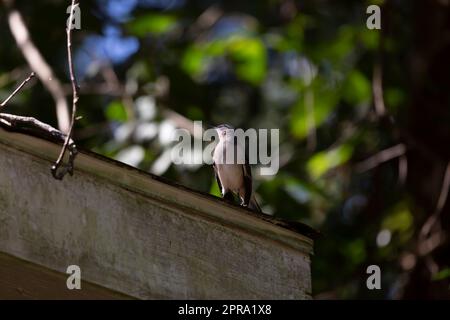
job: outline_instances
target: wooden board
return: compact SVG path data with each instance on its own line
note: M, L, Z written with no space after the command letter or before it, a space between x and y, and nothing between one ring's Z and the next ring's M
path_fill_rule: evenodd
M81 281L81 290L68 290L66 284L68 274L62 274L8 255L0 253L0 300L13 299L84 299L102 299L131 299L131 297L98 286L85 281Z
M82 279L136 298L153 299L309 299L311 294L310 258L313 240L305 234L299 233L276 223L270 219L227 204L213 197L162 181L143 172L90 153L81 152L76 161L75 176L68 176L62 181L56 181L51 177L49 169L59 150L58 146L47 141L24 135L11 133L0 130L0 251L63 273L69 265L75 264L81 267Z

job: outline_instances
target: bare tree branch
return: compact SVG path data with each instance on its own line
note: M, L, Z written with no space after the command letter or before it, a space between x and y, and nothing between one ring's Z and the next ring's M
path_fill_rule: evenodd
M33 73L32 71L31 74L8 96L0 105L0 110L8 103L10 99L16 95L24 86L24 85L32 79L35 75L34 71Z
M317 136L315 118L314 98L314 94L311 88L308 88L305 93L304 100L305 105L307 112L307 121L308 129L307 140L307 147L308 151L312 153L316 149L317 143Z
M73 129L76 118L77 106L78 98L78 87L75 76L73 63L71 45L72 47L71 39L72 23L74 15L74 10L79 4L77 0L72 0L71 9L70 11L69 22L66 28L67 38L67 55L69 68L70 78L72 86L73 95L72 104L72 112L70 125L65 141L58 158L54 165L52 166L51 171L54 178L61 180L67 172L73 175L73 160L77 154L72 152L75 151L71 148L69 149L71 161L66 165L61 167L63 159L68 148L73 133ZM58 169L62 168L62 170Z
M223 11L220 7L216 5L212 5L205 10L192 24L189 28L188 33L192 38L201 38L203 33L217 23L223 15Z
M59 143L62 143L66 141L68 136L51 126L31 117L23 117L10 114L0 113L0 126L5 128L8 130L16 132L21 132L32 135ZM78 152L73 140L69 139L68 145L69 153L68 165L63 168L60 172L60 174L65 175L68 171L70 174L73 167L73 163Z
M443 180L439 197L437 202L435 211L427 220L424 224L421 229L420 235L422 238L427 236L430 232L433 226L437 222L440 215L446 203L450 187L450 161L446 167L446 168Z
M52 96L56 104L56 113L59 127L61 131L68 132L69 126L69 115L67 102L61 83L55 76L52 70L32 41L30 35L20 12L15 9L11 8L12 1L3 0L7 8L9 8L8 21L11 32L16 41L18 46L31 68L36 74Z
M195 139L202 139L203 133L203 129L202 132L196 132L194 129L194 122L173 110L168 108L163 110L163 116L167 119L173 122L177 127L185 129L191 134L192 134Z
M398 144L394 146L381 151L373 156L357 164L356 164L355 168L357 172L364 172L376 167L380 164L388 161L397 157L404 155L406 151L406 146L403 144Z
M374 102L376 114L379 116L381 116L385 115L386 111L383 95L382 74L382 68L380 64L375 64L373 72L372 88L373 92Z
M48 139L55 142L62 143L66 140L66 135L60 131L55 128L32 117L26 117L20 116L4 113L0 113L0 126L8 130L16 132L20 132L30 134L42 138ZM74 144L71 139L70 144L72 145Z
M437 204L436 208L436 212L441 212L447 200L448 195L450 187L450 161L447 165L443 181L439 198Z
M449 190L450 192L450 162L448 162L446 168L435 210L433 214L429 216L423 225L418 236L416 251L417 251L417 255L424 256L426 264L432 275L438 272L439 268L430 254L447 239L447 235L443 230L439 219L443 209L447 201Z
M399 170L398 168L399 173L398 177L398 181L400 185L404 185L406 182L407 177L408 173L408 160L406 155L404 154L399 157Z

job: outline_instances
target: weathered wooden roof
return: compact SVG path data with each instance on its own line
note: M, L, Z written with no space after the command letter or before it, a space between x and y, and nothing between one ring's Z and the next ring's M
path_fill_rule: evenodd
M310 257L316 232L304 224L287 222L232 205L214 196L193 190L91 152L82 150L76 160L75 176L68 176L62 181L54 180L50 174L50 166L59 153L59 144L37 137L0 130L0 241L0 251L10 254L54 270L64 271L68 264L81 264L86 280L134 297L145 298L310 298Z

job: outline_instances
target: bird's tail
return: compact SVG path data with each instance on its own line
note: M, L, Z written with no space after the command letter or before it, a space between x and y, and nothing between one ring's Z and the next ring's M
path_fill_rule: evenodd
M254 195L252 195L249 202L248 207L249 208L253 210L258 212L262 212L262 211L259 205L256 200Z

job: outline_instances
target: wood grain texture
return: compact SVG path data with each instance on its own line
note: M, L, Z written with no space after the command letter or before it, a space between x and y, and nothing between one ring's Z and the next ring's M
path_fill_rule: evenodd
M75 175L56 182L49 173L50 160L58 153L58 147L50 142L19 134L14 134L0 130L0 251L13 255L63 273L69 264L81 266L83 279L134 297L146 299L156 298L171 299L309 299L311 294L310 261L312 242L310 238L207 196L165 183L131 168L82 152L77 159Z
M81 290L68 290L66 284L68 275L59 273L51 270L25 261L5 254L0 253L0 300L10 299L25 300L31 299L60 300L88 299L103 300L132 299L130 297L84 281L81 281Z

